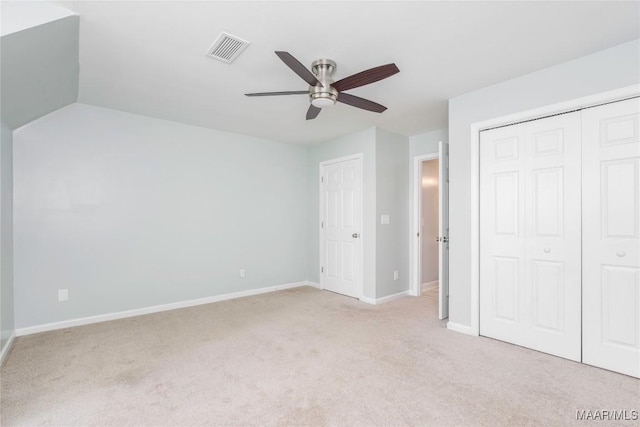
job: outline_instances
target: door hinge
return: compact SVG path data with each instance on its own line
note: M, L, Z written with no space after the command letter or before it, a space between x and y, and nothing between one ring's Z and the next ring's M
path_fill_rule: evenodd
M321 221L321 228L324 228L324 223L325 222Z
M449 182L449 169L447 166L446 171L446 182Z
M420 233L418 233L420 232L416 233L417 237L420 237Z
M321 177L321 183L325 182L324 181L324 177Z
M321 273L325 272L324 271L324 267L321 267Z

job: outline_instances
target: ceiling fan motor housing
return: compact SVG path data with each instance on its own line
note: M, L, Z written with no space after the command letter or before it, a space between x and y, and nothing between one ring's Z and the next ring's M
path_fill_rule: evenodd
M322 83L322 86L318 85L309 87L309 91L311 102L313 105L320 108L334 105L336 103L339 92L330 85L334 82L332 76L336 69L336 64L334 61L327 59L320 59L312 62L312 71L316 76L318 80Z

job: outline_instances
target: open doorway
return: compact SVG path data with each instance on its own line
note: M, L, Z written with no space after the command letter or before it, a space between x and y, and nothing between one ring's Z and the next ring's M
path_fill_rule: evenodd
M438 231L439 221L439 193L438 189L439 185L438 179L439 175L439 159L423 160L421 166L420 193L421 191L420 204L420 233L419 237L420 243L420 292L422 296L438 299L439 283L439 235Z
M449 229L448 224L448 148L446 143L440 142L438 153L416 157L414 161L414 199L413 258L413 267L412 294L437 299L439 310L439 319L448 318L449 299L448 272Z

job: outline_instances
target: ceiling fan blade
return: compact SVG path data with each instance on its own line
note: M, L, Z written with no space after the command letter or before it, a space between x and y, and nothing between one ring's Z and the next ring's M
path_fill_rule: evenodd
M384 106L369 100L345 93L339 93L337 101L359 108L370 111L380 113L384 112L388 108Z
M275 52L285 64L310 85L315 86L319 85L323 87L322 83L314 76L312 72L308 69L295 58L287 52L281 51L275 51Z
M393 63L369 69L353 75L346 77L332 84L335 89L339 91L343 91L369 84L389 77L399 72L398 67Z
M307 90L303 91L290 91L272 92L252 93L248 93L244 95L249 97L256 96L271 96L288 95L307 94L310 92Z
M309 120L314 119L317 117L321 110L322 109L314 106L315 105L310 105L306 115L306 120Z

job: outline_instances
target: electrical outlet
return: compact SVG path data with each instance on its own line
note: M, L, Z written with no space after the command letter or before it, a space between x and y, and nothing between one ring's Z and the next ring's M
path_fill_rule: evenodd
M398 271L394 271L393 276L394 280L398 280L399 276L399 272Z
M68 289L59 289L58 292L58 302L61 302L68 301L69 298Z
M239 277L242 278L246 277L245 276L245 269L240 269L239 273Z

